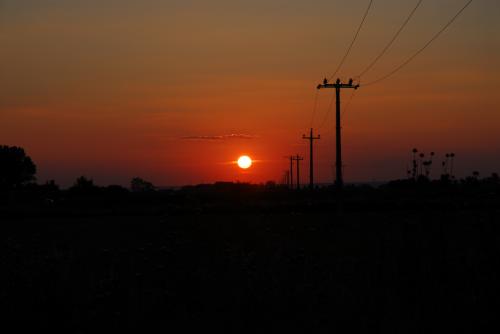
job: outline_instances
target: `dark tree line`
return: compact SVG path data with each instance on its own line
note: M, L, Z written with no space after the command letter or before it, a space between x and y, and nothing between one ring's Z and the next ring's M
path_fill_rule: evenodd
M92 179L84 176L79 176L67 191L61 191L56 183L52 180L40 185L35 183L37 169L35 164L22 147L1 145L0 150L0 191L8 193L12 191L26 190L41 194L44 198L54 198L61 193L78 198L85 197L105 196L110 198L119 197L128 193L150 194L159 193L158 189L150 182L138 177L132 178L128 189L121 186L115 185L104 187L97 186ZM480 173L475 171L469 176L459 180L454 177L453 173L454 153L446 154L446 159L442 164L441 178L434 180L430 180L431 170L435 153L431 152L427 159L423 152L413 149L412 165L407 170L408 178L404 180L396 180L389 182L381 188L386 189L404 189L410 193L423 187L439 189L445 186L456 192L459 188L468 189L479 188L487 190L497 189L500 184L500 178L496 172L489 177L480 178ZM208 184L192 186L186 186L175 192L180 194L199 195L207 194L210 198L217 193L233 194L244 197L252 193L261 194L271 191L285 190L271 182L261 185L226 182L217 182L213 184ZM351 186L352 190L361 194L365 188L371 186ZM326 195L332 187L317 190L317 195Z
M0 145L0 191L7 191L21 189L33 190L35 188L42 188L51 192L58 192L59 188L53 179L44 184L40 185L35 184L36 178L37 168L32 159L28 156L23 148L15 146ZM114 185L106 187L100 187L96 185L92 179L85 176L80 176L75 181L72 186L68 189L70 193L81 195L94 195L104 191L117 194L129 190L120 186ZM138 177L133 177L129 186L132 192L153 192L157 188L150 182Z

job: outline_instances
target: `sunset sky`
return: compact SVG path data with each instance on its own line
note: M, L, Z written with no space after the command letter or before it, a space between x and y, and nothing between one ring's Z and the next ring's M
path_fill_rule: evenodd
M139 176L158 185L181 185L223 180L252 182L279 181L289 164L285 156L298 153L306 158L301 165L305 183L307 174L308 143L301 138L311 127L320 128L321 140L316 142L318 182L332 182L334 158L334 113L326 114L334 90L321 90L318 95L318 105L313 118L313 107L317 84L334 72L353 36L369 1L365 0L139 0L0 0L0 144L22 146L38 165L38 182L52 179L64 186L70 186L79 175L86 175L102 185L117 184L127 185L132 177ZM362 87L357 91L343 117L343 147L346 182L385 180L404 177L413 146L425 152L436 151L438 163L448 151L456 153L457 176L469 175L476 169L484 176L500 170L500 0L475 0L438 40L398 73L377 85ZM425 0L394 45L373 69L361 78L362 85L389 72L422 46L465 4L466 0ZM343 80L358 75L386 44L418 0L375 0L357 41L339 74ZM257 161L245 172L232 163L244 153ZM342 95L344 108L352 92L346 90ZM438 177L441 168L435 165L432 176Z

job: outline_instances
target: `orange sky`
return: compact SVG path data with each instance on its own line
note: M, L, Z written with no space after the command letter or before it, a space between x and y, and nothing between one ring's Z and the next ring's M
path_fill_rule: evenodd
M0 6L0 144L23 146L39 166L39 181L53 179L67 187L80 175L91 177L99 184L127 184L132 177L140 176L158 185L178 185L223 180L261 182L280 179L288 164L285 156L298 153L307 157L307 142L300 137L312 126L318 129L323 121L333 91L321 91L318 96L318 106L314 119L312 113L316 84L334 71L353 35L368 1L267 1L189 0L181 1L53 0L41 5L39 1L2 0ZM452 26L429 48L399 73L378 85L359 88L344 116L344 157L346 181L369 181L403 177L413 146L425 151L436 151L439 157L450 151L457 153L457 171L460 176L479 170L483 175L500 170L500 76L500 44L499 1L476 0ZM384 58L361 79L364 83L385 74L425 43L466 1L444 0L437 2L425 1L401 36ZM357 42L340 73L342 79L354 76L371 61L399 26L416 1L376 1ZM334 154L333 119L330 113L320 131L322 139L316 143L318 181L331 182ZM248 154L258 161L249 171L243 172L230 163L242 154ZM207 136L226 136L231 134L246 134L249 138L202 139ZM307 159L302 166L305 183L307 171ZM343 94L344 105L349 99L350 91Z

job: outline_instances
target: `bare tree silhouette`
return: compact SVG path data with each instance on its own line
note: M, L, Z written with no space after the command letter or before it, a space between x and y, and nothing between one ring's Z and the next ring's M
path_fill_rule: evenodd
M424 161L425 154L424 153L420 153L419 156L420 160L419 158L419 177L423 175L423 171Z
M417 158L416 156L418 152L418 149L416 148L415 147L412 151L413 155L413 159L412 164L413 162L412 171L412 175L413 179L416 179L417 177L417 173L418 167L417 162Z

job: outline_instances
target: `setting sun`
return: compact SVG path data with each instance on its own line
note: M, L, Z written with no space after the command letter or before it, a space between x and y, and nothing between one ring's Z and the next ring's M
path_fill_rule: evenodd
M248 156L244 155L239 157L237 163L240 168L244 169L248 169L252 164L252 159Z

